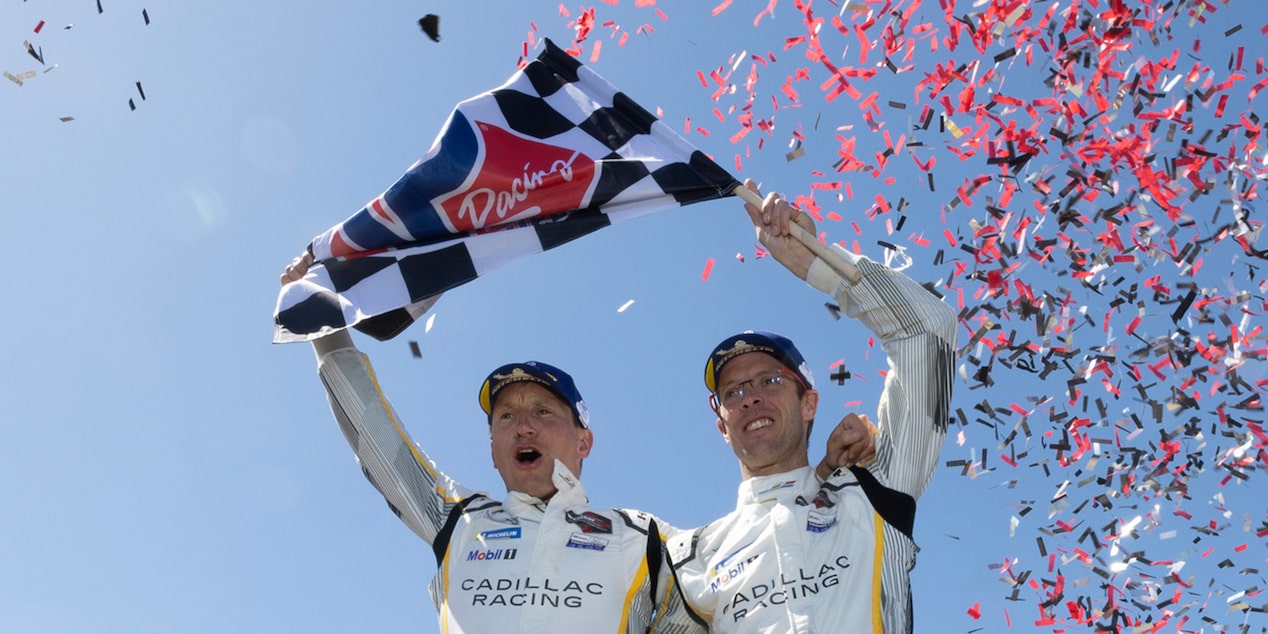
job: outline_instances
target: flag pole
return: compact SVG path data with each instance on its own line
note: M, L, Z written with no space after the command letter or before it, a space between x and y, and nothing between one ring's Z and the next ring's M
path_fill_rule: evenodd
M811 234L794 222L790 222L789 226L791 235L797 239L833 269L852 283L856 283L861 280L862 274L855 266L830 247L820 242L817 237ZM741 184L733 189L733 193L748 203L752 204L760 209L763 204L762 198L756 193Z

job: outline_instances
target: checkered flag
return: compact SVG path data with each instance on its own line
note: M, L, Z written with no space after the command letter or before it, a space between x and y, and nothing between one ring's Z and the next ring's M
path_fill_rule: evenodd
M458 104L429 151L392 186L352 216L314 239L308 249L316 261L304 279L283 286L275 312L275 342L305 341L351 326L383 341L401 333L430 306L436 296L515 259L550 249L609 225L670 208L731 195L738 181L607 81L548 40L542 53L498 88Z

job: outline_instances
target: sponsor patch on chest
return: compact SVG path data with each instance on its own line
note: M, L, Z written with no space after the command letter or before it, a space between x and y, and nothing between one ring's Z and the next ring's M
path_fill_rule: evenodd
M512 548L498 548L500 549L477 550L468 551L466 557L466 561L488 561L511 560L516 558L518 549Z
M565 547L589 550L602 551L606 549L608 542L606 539L578 533L572 533Z
M570 510L565 512L565 518L567 522L575 524L585 533L591 533L608 534L612 533L612 521L608 518L589 510L580 514Z
M835 515L822 513L812 510L808 513L806 528L807 532L821 533L825 532L835 526L837 521Z
M513 539L520 539L522 534L522 529L517 526L515 527L483 531L474 538L479 541Z

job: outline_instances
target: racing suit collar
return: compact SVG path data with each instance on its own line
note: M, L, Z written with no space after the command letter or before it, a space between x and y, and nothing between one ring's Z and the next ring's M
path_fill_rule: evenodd
M819 483L811 466L805 466L786 472L750 478L741 482L738 491L737 507L745 505L769 501L786 502L790 503L797 497L808 493L812 495L817 490Z
M560 460L555 459L552 481L557 490L548 503L558 506L567 507L588 502L584 488L579 479ZM509 491L506 501L506 506L515 516L520 517L535 514L540 515L545 509L547 503L538 498L519 491Z

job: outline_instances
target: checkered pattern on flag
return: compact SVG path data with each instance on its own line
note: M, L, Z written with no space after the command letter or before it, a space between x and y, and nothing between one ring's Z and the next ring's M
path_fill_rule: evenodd
M305 341L352 325L382 341L402 332L432 304L427 300L515 259L550 249L609 225L670 208L728 196L739 183L732 176L608 82L548 40L542 53L498 88L458 104L428 152L390 188L347 219L314 239L308 248L316 261L305 278L282 287L275 313L275 342Z

